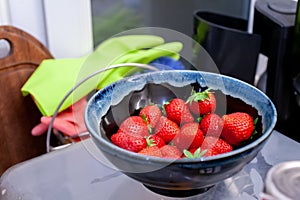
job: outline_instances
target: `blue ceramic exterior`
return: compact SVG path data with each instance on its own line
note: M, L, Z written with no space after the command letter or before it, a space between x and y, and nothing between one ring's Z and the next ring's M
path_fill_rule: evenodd
M215 184L237 173L257 155L270 135L276 123L277 116L275 107L268 97L262 92L249 84L233 78L217 74L205 72L185 70L178 70L174 71L162 71L143 74L126 78L112 84L96 93L89 101L85 113L85 119L86 125L94 141L108 159L117 167L127 175L142 183L147 187L156 192L170 196L187 196L195 194L200 191L204 191ZM211 157L206 157L194 159L183 159L171 161L167 159L152 157L148 157L124 150L116 146L110 142L107 136L99 126L103 117L108 113L110 107L118 104L133 91L143 91L148 83L159 84L166 84L179 88L189 86L196 83L203 87L209 87L215 90L220 90L225 94L237 98L254 107L258 112L261 117L262 123L263 134L253 142L231 152ZM165 95L154 90L150 95ZM124 112L127 112L125 107Z

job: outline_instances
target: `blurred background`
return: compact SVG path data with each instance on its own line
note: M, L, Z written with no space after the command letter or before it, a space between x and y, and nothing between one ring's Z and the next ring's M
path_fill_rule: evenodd
M251 0L192 0L187 1L177 0L91 0L94 45L96 45L100 42L109 37L120 32L130 29L147 26L152 27L162 27L172 29L188 35L188 36L192 36L193 32L193 13L200 10L205 11L210 11L240 18L247 20L249 18L250 6Z

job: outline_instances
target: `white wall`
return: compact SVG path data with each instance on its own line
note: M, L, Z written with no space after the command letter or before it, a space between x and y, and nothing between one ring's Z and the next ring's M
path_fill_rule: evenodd
M0 0L0 23L1 25L5 25L10 23L10 14L9 9L8 0Z
M23 30L31 34L35 37L45 45L47 46L46 30L44 22L43 5L42 0L8 0L8 4L10 15L10 24L22 29Z
M62 58L79 57L85 55L93 50L93 46L91 14L90 0L0 0L0 25L10 25L15 26L31 34L44 44L48 48L55 58Z
M91 12L90 1L88 0L44 0L45 17L45 21L47 25L48 43L48 47L55 57L78 57L86 54L91 52L93 47Z

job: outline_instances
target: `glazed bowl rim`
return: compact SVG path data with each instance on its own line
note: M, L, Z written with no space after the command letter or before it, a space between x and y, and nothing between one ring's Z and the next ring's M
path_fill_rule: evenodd
M236 78L231 77L226 75L218 74L210 72L190 70L168 70L162 71L151 72L130 76L117 81L101 89L94 94L89 100L86 106L84 114L84 118L87 129L91 136L99 142L101 151L111 154L115 151L118 153L113 155L125 157L129 156L134 159L148 161L146 162L160 163L164 163L164 164L172 162L173 163L194 163L210 161L216 161L216 160L229 158L237 155L252 149L267 140L267 139L271 134L275 126L277 119L277 112L275 107L273 103L267 95L252 85ZM237 82L251 88L260 94L263 98L267 100L270 105L274 114L271 122L269 127L266 127L261 136L254 141L244 146L229 152L213 156L197 158L186 158L176 159L162 158L142 155L137 153L126 150L116 146L108 140L104 138L93 129L89 122L88 117L88 112L94 100L101 92L106 90L112 85L117 85L121 83L125 82L133 78L141 77L145 76L149 76L149 74L156 74L158 73L191 73L200 74L200 76L207 75L217 76L227 79L231 81ZM102 145L103 145L110 149L110 151L105 150ZM100 124L100 121L97 123Z

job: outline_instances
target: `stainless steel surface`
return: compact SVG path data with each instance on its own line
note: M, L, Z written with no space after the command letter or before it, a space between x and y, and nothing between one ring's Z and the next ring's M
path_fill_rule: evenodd
M270 195L275 199L288 200L298 199L300 195L300 189L299 191L300 183L300 161L288 161L276 165L271 168L268 172L266 177L265 186L266 193Z
M107 200L138 200L142 199L147 200L164 200L177 199L162 196L154 193L145 188L143 185L131 179L114 169L96 147L91 139L86 139L67 148L55 151L17 165L5 172L0 179L0 199L7 200L15 199L30 200L42 199L45 200L52 199L61 200L92 200L96 199ZM181 199L195 200L199 199L204 200L220 199L225 200L250 200L259 199L264 187L264 180L269 169L273 166L279 163L292 160L300 160L300 144L275 131L274 131L266 144L262 150L253 161L248 164L241 172L230 178L216 185L207 192L196 196Z

